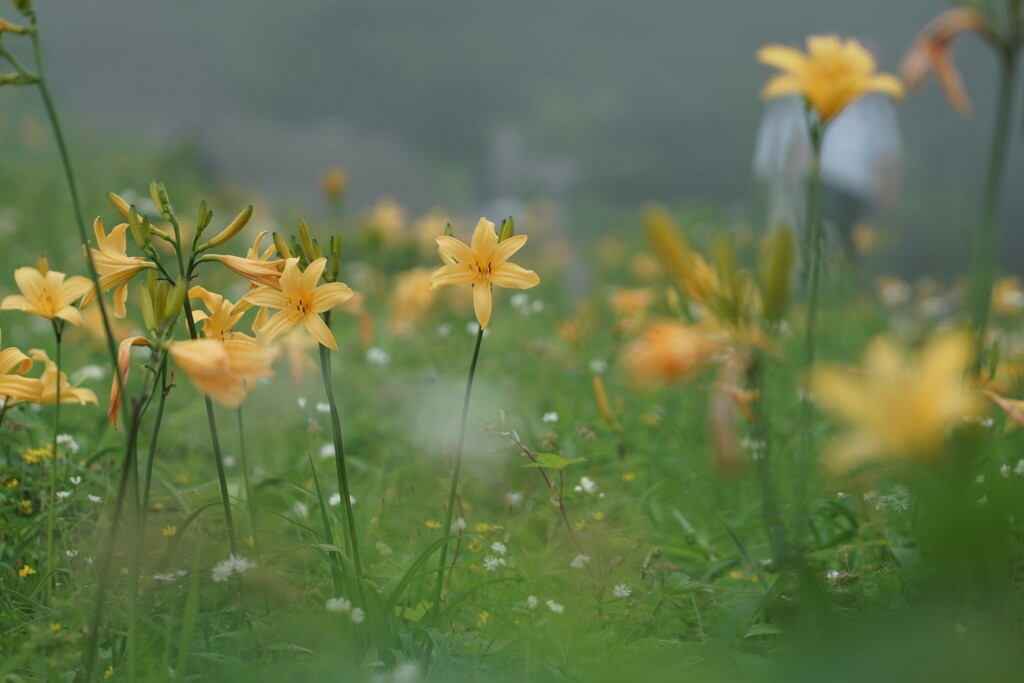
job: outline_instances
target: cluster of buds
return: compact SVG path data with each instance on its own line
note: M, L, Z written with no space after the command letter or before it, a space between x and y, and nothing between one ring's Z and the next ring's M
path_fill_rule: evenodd
M0 58L6 59L15 70L7 73L0 73L0 86L7 85L30 85L38 82L38 76L27 68L4 48L3 41L5 34L19 35L35 35L35 15L31 0L12 0L15 9L32 23L28 26L19 24L0 17Z

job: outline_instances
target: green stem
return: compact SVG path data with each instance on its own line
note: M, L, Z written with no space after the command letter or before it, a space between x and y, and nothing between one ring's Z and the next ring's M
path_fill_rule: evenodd
M754 442L760 445L760 456L757 462L757 468L762 498L762 516L773 559L777 563L783 560L787 549L786 532L779 506L778 495L773 476L771 453L770 431L764 407L765 393L763 389L764 369L764 359L761 353L755 352L747 372L748 388L758 396L750 403L751 419L750 433Z
M167 396L169 392L169 387L167 381L167 356L165 352L162 358L158 372L160 379L160 397L148 449L145 479L143 490L143 498L141 508L141 527L145 529L148 514L153 470L158 439Z
M989 314L993 274L993 264L999 202L1011 128L1011 117L1013 106L1014 83L1018 50L1015 42L1000 51L1000 73L995 120L992 135L980 221L974 236L969 298L971 318L977 341L976 369L981 365Z
M321 344L319 347L321 371L326 395L329 404L336 465L340 494L344 505L347 530L345 537L345 548L352 558L359 590L362 591L362 572L359 548L350 491L340 419L333 390L330 350ZM323 315L325 324L330 327L331 312L327 311Z
M51 446L50 471L50 484L47 505L47 571L51 571L54 566L53 554L54 550L54 519L56 512L56 499L58 456L58 438L60 427L61 386L61 360L63 320L51 319L56 341L55 359L56 373L56 383L54 425ZM52 605L52 579L46 582L46 591L47 603Z
M245 443L243 421L243 413L242 408L240 405L237 410L237 424L242 474L248 512L253 542L253 546L258 560L260 555L257 534L258 530L256 512L256 503L253 489L250 482Z
M456 499L460 474L472 387L480 349L485 329L480 326L476 339L468 374L461 417L460 427L449 495L444 532L445 537L450 536L456 503ZM438 610L440 605L444 574L447 560L448 542L446 541L441 547L435 585L435 592L434 609Z

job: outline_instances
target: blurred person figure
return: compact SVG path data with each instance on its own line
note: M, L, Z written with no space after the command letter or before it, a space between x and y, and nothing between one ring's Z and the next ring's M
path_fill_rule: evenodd
M821 153L821 215L826 235L839 240L848 261L854 263L858 254L854 231L872 212L892 205L898 197L902 141L894 104L888 96L872 94L860 98L844 109L825 129ZM765 187L768 225L773 226L781 223L805 227L807 187L812 156L804 101L799 95L771 101L767 104L758 132L753 165L756 178Z

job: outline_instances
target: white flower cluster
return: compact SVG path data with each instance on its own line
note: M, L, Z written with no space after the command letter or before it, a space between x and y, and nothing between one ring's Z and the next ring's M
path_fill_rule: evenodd
M880 495L875 491L870 491L863 494L863 498L866 503L874 504L875 509L880 511L891 510L898 512L909 510L910 500L909 490L904 485L895 485L889 494L885 495Z
M228 559L219 563L213 568L212 573L214 582L224 582L234 574L243 574L255 565L245 558L232 554Z
M363 622L365 618L365 613L361 608L353 607L351 601L342 597L328 599L325 604L325 609L330 612L341 614L347 613L353 623L358 624Z

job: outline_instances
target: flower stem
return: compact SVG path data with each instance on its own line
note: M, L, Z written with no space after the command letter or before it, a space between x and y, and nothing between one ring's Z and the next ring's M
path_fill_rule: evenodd
M352 504L340 419L333 390L330 350L321 344L319 349L322 378L330 410L333 441L339 489L345 511L345 522L347 529L345 536L345 547L353 561L355 576L360 592L362 591L362 571L359 548ZM330 328L331 311L323 313L324 323Z
M169 387L167 381L167 355L163 354L158 373L160 380L160 397L150 440L148 452L141 510L141 519L140 526L144 531L148 512L152 478L156 449L164 411L166 399L169 392Z
M1011 117L1013 105L1014 81L1017 63L1017 48L1015 44L1000 51L1000 73L995 120L992 135L980 221L974 235L969 300L971 319L977 342L976 369L980 367L984 350L985 334L988 322L993 276L993 261L998 211L1009 138L1011 131Z
M260 555L257 534L256 502L250 481L246 453L243 422L243 417L242 406L237 407L237 424L241 465L243 480L243 484L246 496L246 502L255 552L258 560Z
M763 389L764 371L764 358L760 352L755 352L747 373L748 388L758 396L750 403L751 417L750 428L753 441L763 445L757 467L762 499L762 517L773 559L777 564L784 558L787 548L786 531L779 508L778 495L773 476L770 439L771 435L764 407L764 393Z
M53 552L54 548L54 518L56 514L56 501L58 453L58 438L60 427L61 386L61 358L63 321L51 319L55 337L55 362L57 379L56 384L54 423L51 447L50 470L50 483L47 507L47 570L51 571L54 566ZM52 605L52 580L47 580L46 585L47 603Z
M476 339L465 390L458 441L456 450L444 530L445 537L450 536L456 503L457 494L470 401L473 382L482 340L485 329L480 326ZM444 574L447 560L448 542L446 541L441 548L435 584L434 610L438 610L440 605Z

